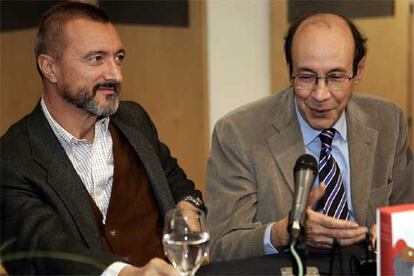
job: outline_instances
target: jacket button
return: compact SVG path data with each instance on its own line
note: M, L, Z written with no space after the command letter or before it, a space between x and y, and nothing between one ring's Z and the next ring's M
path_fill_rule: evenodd
M110 235L114 237L115 236L117 235L117 231L115 230L110 230Z

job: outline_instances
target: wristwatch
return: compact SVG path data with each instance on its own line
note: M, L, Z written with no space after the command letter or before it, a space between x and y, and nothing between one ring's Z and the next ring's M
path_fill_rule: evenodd
M196 207L206 212L206 208L203 202L199 197L195 197L190 195L188 195L182 199L180 200L183 201L188 202L195 206Z

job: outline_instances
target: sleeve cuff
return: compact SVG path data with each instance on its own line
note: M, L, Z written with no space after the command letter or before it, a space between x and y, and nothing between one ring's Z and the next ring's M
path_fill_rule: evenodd
M187 195L187 196L181 199L180 201L183 201L191 203L191 204L205 212L206 212L206 208L204 203L199 197L195 197L191 195Z
M266 227L264 237L264 249L265 255L276 254L277 254L280 252L272 245L271 240L271 229L274 224L273 222Z
M105 269L101 275L102 276L117 276L122 269L127 266L129 266L131 265L126 263L120 262L115 262L113 263Z

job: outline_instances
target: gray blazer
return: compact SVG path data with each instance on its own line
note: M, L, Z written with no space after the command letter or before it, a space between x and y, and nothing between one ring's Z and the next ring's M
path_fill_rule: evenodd
M103 251L97 225L83 184L62 147L52 131L38 103L33 112L11 127L1 139L1 191L0 228L2 249L1 257L8 272L12 274L100 274L112 262L122 260L119 256ZM186 195L201 196L199 191L194 190L194 185L186 176L170 153L167 147L159 141L155 127L146 112L138 104L130 102L121 102L119 110L111 119L128 140L142 161L147 173L160 210L162 215ZM23 251L22 259L16 258L7 262L9 257ZM29 259L28 255L37 257Z
M206 191L206 196L208 211L207 222L211 232L213 242L211 252L213 261L234 259L260 255L264 254L263 242L265 229L268 224L279 220L288 215L292 205L294 188L293 167L298 157L306 152L294 106L294 94L290 88L284 91L235 110L217 122L213 133L211 154L208 161ZM402 111L394 104L377 98L355 94L349 103L347 109L347 119L350 163L352 202L357 222L368 227L375 222L375 211L377 207L414 201L413 166L412 155L407 143L407 131Z

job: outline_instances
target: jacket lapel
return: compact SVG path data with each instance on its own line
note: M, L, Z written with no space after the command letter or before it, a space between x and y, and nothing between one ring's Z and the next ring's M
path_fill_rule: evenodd
M357 222L365 226L369 200L369 194L371 187L373 168L378 132L374 129L367 126L367 116L363 110L354 102L351 99L347 109L347 120L348 136L349 140L348 144L350 163L351 187L351 191L352 203Z
M82 235L89 247L100 247L99 233L92 210L87 197L85 188L82 182L68 157L55 136L46 119L41 108L39 103L29 117L28 128L29 137L32 147L32 152L34 160L47 170L47 182L56 193L65 206L68 212L72 216L72 220Z
M115 116L111 118L112 122L116 125L129 141L139 157L142 161L149 178L155 196L159 206L162 217L168 209L174 208L175 204L166 177L159 159L151 145L143 135L139 131L136 127L132 127L124 123L118 118Z
M292 90L288 88L288 90L280 93L284 93L279 101L277 106L275 106L276 113L274 117L272 125L275 130L273 135L270 136L267 141L271 149L272 154L285 180L293 193L294 189L294 185L293 168L298 157L305 152L305 150L299 124L296 115L294 105L294 95Z

